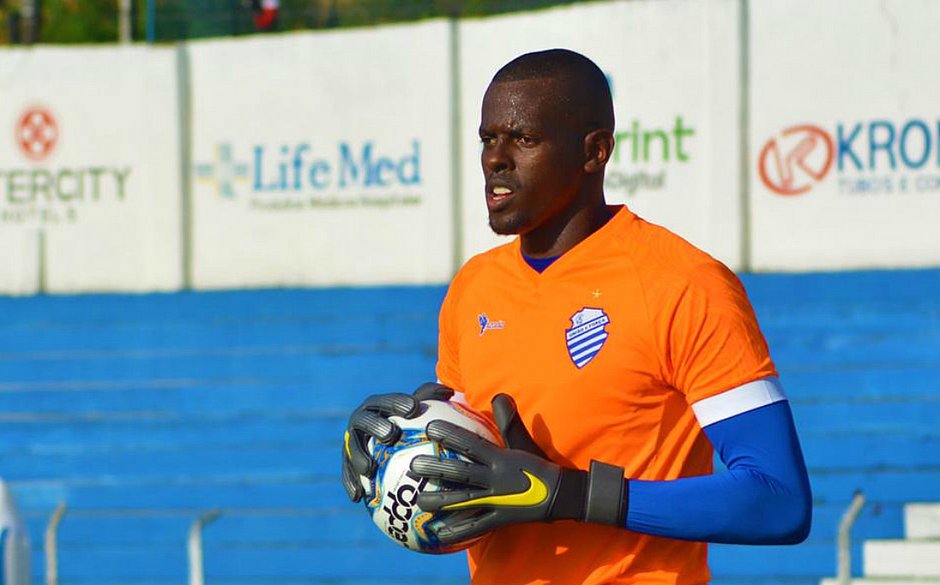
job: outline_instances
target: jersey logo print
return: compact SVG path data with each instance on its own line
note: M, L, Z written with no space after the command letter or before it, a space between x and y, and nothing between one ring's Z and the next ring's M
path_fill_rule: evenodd
M481 336L488 330L493 330L502 329L506 326L503 320L495 321L491 321L485 313L480 313L477 318L479 325L480 325L479 336Z
M565 330L566 342L569 356L576 367L580 369L586 365L600 352L608 337L606 325L610 323L609 317L602 309L585 307L570 317L572 326Z

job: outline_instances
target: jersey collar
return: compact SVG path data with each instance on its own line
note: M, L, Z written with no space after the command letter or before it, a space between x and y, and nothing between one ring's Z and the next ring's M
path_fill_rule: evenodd
M596 255L630 223L635 219L636 215L623 204L607 206L613 215L605 224L559 257L549 266L541 272L537 271L528 264L523 256L521 249L521 238L517 237L513 242L513 255L520 271L530 278L535 280L547 278L564 271L566 267L577 265L583 261Z

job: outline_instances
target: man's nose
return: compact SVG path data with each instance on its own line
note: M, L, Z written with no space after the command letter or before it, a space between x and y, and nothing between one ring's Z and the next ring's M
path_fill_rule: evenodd
M511 169L513 163L506 144L503 140L498 140L493 143L485 147L482 154L482 159L484 170L495 173Z

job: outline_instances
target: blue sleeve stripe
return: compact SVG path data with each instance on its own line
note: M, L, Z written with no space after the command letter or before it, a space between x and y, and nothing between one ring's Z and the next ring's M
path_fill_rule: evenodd
M699 423L703 428L746 412L787 399L777 377L769 377L750 382L692 404L692 409Z

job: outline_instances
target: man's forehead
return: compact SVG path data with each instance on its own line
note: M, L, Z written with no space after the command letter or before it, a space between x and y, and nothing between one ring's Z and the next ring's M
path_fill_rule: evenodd
M563 107L568 101L561 83L556 79L549 77L541 77L532 79L501 81L495 81L489 85L483 99L483 117L531 119L541 120L567 118L567 108Z
M542 99L570 91L569 85L554 77L536 77L527 79L511 80L497 80L490 83L484 96L484 101L488 97L497 97L505 99L520 95L533 99Z

